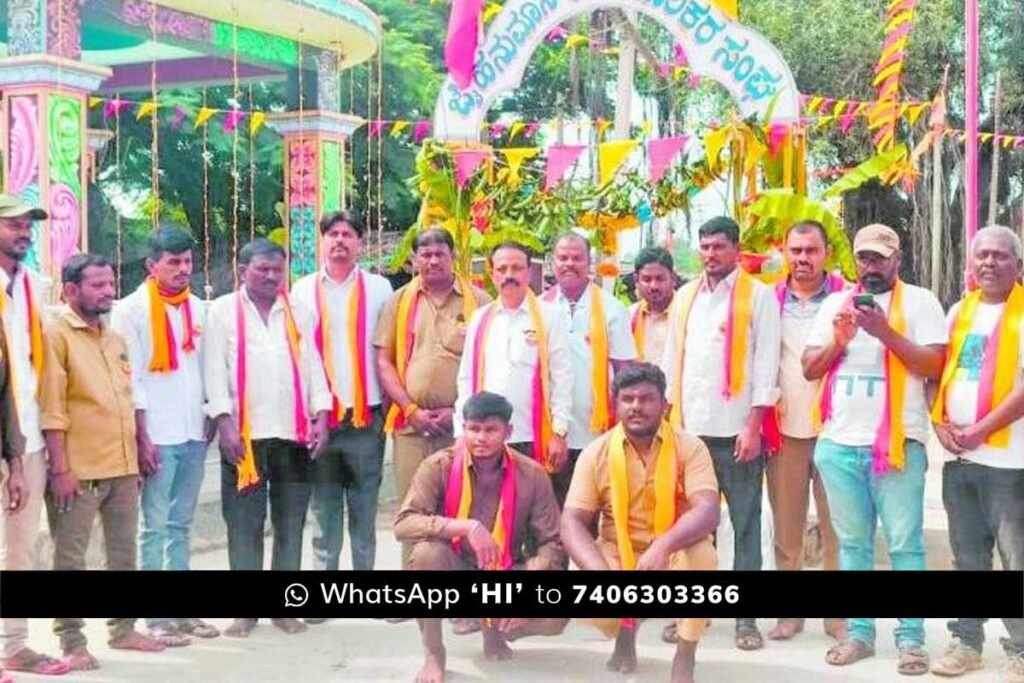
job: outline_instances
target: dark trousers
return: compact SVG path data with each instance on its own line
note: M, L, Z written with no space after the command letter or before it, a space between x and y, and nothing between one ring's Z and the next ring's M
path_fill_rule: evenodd
M303 529L310 496L309 470L310 462L308 449L303 445L290 441L278 439L253 440L253 449L260 480L256 486L243 492L237 490L237 467L222 459L222 510L227 529L230 570L262 570L264 557L264 532L269 498L270 516L273 531L272 570L299 570L301 565Z
M731 522L734 532L734 554L733 569L737 571L756 571L762 569L761 533L762 483L765 465L763 453L749 462L738 462L734 454L736 437L702 437L711 454L719 488L727 503ZM749 618L737 618L737 627L754 626L757 620Z
M550 474L550 478L559 509L563 508L572 479L576 462L582 449L569 449L566 467L557 472ZM533 458L533 442L518 442L507 444L511 448L528 457Z
M993 547L998 551L1004 570L1024 570L1024 470L999 469L962 460L944 463L942 485L943 503L948 515L950 541L956 570L993 570ZM981 651L984 641L984 619L961 618L948 623L950 632L965 645ZM1010 637L1000 640L1006 654L1012 657L1024 653L1024 618L1002 619Z
M372 421L369 427L356 429L348 416L331 434L329 443L315 463L312 472L313 483L312 508L315 530L313 540L314 568L318 570L337 570L343 543L344 516L346 504L348 509L348 528L352 550L352 563L355 570L370 570L374 568L376 545L375 525L382 474L385 442L383 431L384 419L379 406L372 409Z

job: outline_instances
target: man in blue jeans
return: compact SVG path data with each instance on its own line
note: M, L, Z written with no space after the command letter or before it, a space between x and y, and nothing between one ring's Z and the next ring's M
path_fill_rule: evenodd
M898 235L887 226L876 224L861 228L853 241L859 283L853 291L831 294L821 305L801 359L806 380L823 380L820 402L814 411L823 425L813 457L823 482L839 544L839 562L841 570L873 570L876 523L881 519L893 570L922 570L926 569L923 529L923 504L927 458L924 445L930 427L924 382L941 376L946 340L943 310L931 292L898 280L901 255ZM895 633L900 675L919 675L928 672L929 660L924 644L923 619L902 618ZM830 665L847 665L874 654L875 619L859 618L849 620L849 637L832 647L825 658Z
M149 276L134 292L119 303L113 312L111 327L125 338L129 350L137 428L137 442L145 478L141 501L140 568L144 570L189 570L190 533L205 468L206 444L200 336L204 327L205 311L202 300L190 293L193 239L183 229L169 225L158 228L150 238L146 265ZM217 637L220 631L200 619L149 619L150 635L171 647L190 644L189 634L204 638Z

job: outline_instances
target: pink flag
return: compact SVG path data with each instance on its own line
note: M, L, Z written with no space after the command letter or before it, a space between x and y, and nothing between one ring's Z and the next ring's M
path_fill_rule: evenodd
M657 73L660 78L665 79L669 78L673 68L671 64L663 63L659 65Z
M683 45L677 42L674 46L674 55L675 65L682 67L688 66L688 61L685 53L685 49Z
M661 181L674 157L684 149L688 136L683 135L679 136L650 140L648 144L649 162L649 178L651 183L655 184Z
M544 191L548 191L561 182L569 168L574 165L581 154L585 150L585 146L571 145L552 145L548 150L548 156Z
M413 136L414 142L418 144L429 134L432 125L430 121L423 120L417 123L414 129Z
M778 153L785 141L790 128L787 124L777 123L771 126L768 132L768 140L769 155L774 158Z
M447 36L444 48L445 63L451 76L460 89L466 89L471 84L475 71L475 60L479 37L483 0L453 0L450 12Z
M532 122L526 125L523 135L528 138L536 134L540 127L540 122Z
M496 139L500 137L507 132L508 128L505 124L501 123L495 123L490 125L490 135L492 139Z
M130 106L131 102L129 101L117 99L116 98L105 103L104 110L104 121L106 121L110 118L119 116L120 113Z
M566 38L569 36L569 32L565 28L559 25L549 31L546 37L546 42L557 42Z
M234 109L226 112L223 126L223 130L228 133L233 132L237 126L245 117L246 112Z
M840 117L840 129L843 134L847 133L854 123L858 110L858 106L851 104L846 112Z
M490 153L485 150L459 150L454 153L455 159L455 172L457 187L463 188L483 162L489 157Z
M699 86L701 81L701 77L696 74L691 72L689 76L689 88L694 89Z
M179 105L175 105L174 112L170 125L171 129L176 131L179 129L187 115L187 111Z
M383 126L386 121L380 120L370 121L368 132L370 138L379 137Z

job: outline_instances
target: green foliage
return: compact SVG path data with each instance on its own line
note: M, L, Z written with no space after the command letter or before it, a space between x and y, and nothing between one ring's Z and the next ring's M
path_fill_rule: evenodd
M889 151L877 154L862 163L837 180L825 193L825 197L839 196L848 191L856 189L871 180L876 179L891 168L896 163L907 158L908 151L906 145L899 145Z

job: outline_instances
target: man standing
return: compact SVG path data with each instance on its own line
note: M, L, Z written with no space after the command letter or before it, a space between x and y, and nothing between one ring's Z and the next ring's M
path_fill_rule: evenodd
M785 234L784 247L788 278L776 286L775 292L782 316L782 345L778 380L781 393L779 404L766 412L764 429L765 449L769 455L766 468L769 499L772 507L776 569L793 571L802 569L809 498L808 489L813 488L818 524L824 547L824 570L838 570L838 543L832 529L824 487L813 463L815 430L810 416L819 385L804 378L801 360L805 343L819 308L826 297L845 288L845 282L840 276L827 274L824 267L831 253L824 227L815 221L803 221L793 225ZM767 636L774 640L788 640L804 629L803 618L781 618ZM840 640L846 639L845 625L842 619L825 619L825 633Z
M320 224L324 268L294 283L293 298L314 312L315 347L325 372L333 403L329 419L330 439L313 468L312 512L315 525L313 540L315 570L337 570L343 541L344 515L347 502L353 569L373 570L376 551L375 524L385 442L383 430L382 397L373 345L378 321L393 292L385 278L368 272L358 266L365 230L362 220L352 211L326 213Z
M662 367L674 369L668 379L672 424L700 437L707 445L713 459L717 480L725 499L735 533L733 570L761 570L761 517L764 458L760 436L764 410L776 404L780 340L780 315L771 290L738 267L739 227L730 217L717 217L702 225L699 231L703 276L678 290L670 317L669 332ZM742 650L757 650L764 644L754 618L738 618L736 624L735 645Z
M111 311L115 288L114 268L106 257L80 253L70 258L62 269L63 295L67 305L49 329L40 398L42 427L49 456L49 487L47 510L54 547L54 570L86 570L85 556L96 515L101 517L104 533L107 570L136 570L140 468L147 467L138 451L132 393L132 375L125 341L104 324L100 316ZM57 618L54 623L66 664L73 670L98 669L98 662L88 651L81 618ZM154 652L163 650L165 645L134 630L135 619L114 618L107 621L111 648Z
M216 421L222 460L222 506L228 533L229 569L257 571L263 568L264 532L268 501L274 535L271 570L298 571L301 566L303 529L310 496L310 460L326 442L330 398L320 366L312 356L312 313L285 294L286 260L284 249L266 239L257 239L243 247L239 254L242 285L238 291L218 298L210 307L204 353L205 377L209 416ZM236 619L225 635L246 638L257 623L255 619ZM295 619L276 619L273 623L288 634L303 631L306 626Z
M1022 271L1021 241L1015 232L1001 225L980 229L972 244L972 266L978 287L952 308L948 316L949 350L932 414L936 433L948 454L943 469L943 501L949 517L949 533L956 569L991 571L993 547L998 550L1004 570L1024 570L1024 421L1024 384L1021 380L1024 313L1024 289L1019 282ZM933 674L955 677L983 667L984 619L962 618L949 622L953 640L943 657L932 667ZM1007 658L1003 682L1024 683L1024 618L1003 619L1009 637L1001 641Z
M568 321L552 306L539 300L529 288L530 251L518 243L506 242L495 248L490 257L491 275L500 298L474 312L467 330L468 348L461 358L457 380L458 394L456 405L455 435L463 433L460 414L469 397L483 390L506 397L513 407L509 444L514 450L532 457L551 474L562 471L567 465L567 449L565 439L571 417L572 387L572 369L570 363Z
M139 288L115 307L110 326L126 340L135 381L136 437L145 475L141 501L140 568L144 570L189 570L191 526L205 470L206 442L200 336L205 324L205 305L190 292L193 242L187 233L177 227L163 226L151 235L146 263L149 276ZM206 639L219 635L217 628L196 619L148 619L150 635L171 647L190 644L189 633Z
M676 277L672 255L662 247L645 247L639 251L634 261L634 279L638 300L629 310L630 323L640 361L657 365L663 361L665 343L669 330L669 315L675 292Z
M442 229L428 229L417 235L413 247L417 276L408 284L397 291L385 308L378 323L374 343L377 348L377 366L381 384L392 403L385 424L385 431L392 434L396 487L399 500L404 500L413 476L425 457L453 444L453 412L457 394L456 379L465 341L467 325L475 309L491 300L487 294L473 287L465 277L456 277L453 268L454 242L450 233ZM410 546L403 544L403 567L407 564Z
M395 537L402 542L413 544L408 568L417 571L500 570L565 570L566 560L559 538L559 514L548 475L536 461L505 446L511 434L512 404L497 394L482 392L470 397L463 406L463 437L452 446L432 455L418 468L395 523ZM502 661L513 657L507 641L531 635L557 635L563 631L568 619L510 619L484 620L482 631L485 657ZM443 681L446 656L442 638L441 619L419 619L426 659L417 679L421 683Z
M0 315L7 342L6 371L18 422L25 441L25 452L19 461L23 486L21 503L13 509L7 503L3 506L7 513L0 520L0 570L31 570L36 568L36 545L46 488L46 462L45 445L40 425L37 389L45 354L41 309L38 298L40 290L37 277L23 265L33 241L32 221L45 219L48 215L42 209L31 207L12 195L2 194L0 198ZM0 622L0 639L4 643L0 668L46 675L61 675L69 670L64 662L34 651L27 646L28 619L4 618Z
M560 506L564 503L576 459L582 449L596 437L610 429L613 423L610 386L613 375L637 357L626 308L613 296L590 281L590 246L585 238L575 233L567 233L555 240L553 261L556 285L544 293L543 300L552 304L569 322L569 342L572 366L572 413L567 432L568 463L552 474L552 483Z
M894 571L926 569L923 524L924 489L927 460L924 444L930 429L924 381L941 377L946 339L941 306L929 290L903 283L898 276L901 257L898 235L886 225L874 224L860 229L853 242L859 283L852 292L832 294L821 304L803 354L803 373L808 380L821 380L820 398L815 407L815 421L824 426L815 447L814 461L825 487L834 530L839 541L839 561L841 570L872 570L874 566L874 539L878 518L882 525ZM895 632L899 674L916 675L928 672L929 659L924 647L923 619L904 618ZM875 619L859 618L849 620L849 638L830 648L825 660L832 665L847 665L874 654Z
M625 369L615 377L613 388L619 425L587 446L580 456L562 516L562 540L573 562L582 570L714 570L718 564L712 538L719 519L719 499L714 467L708 449L699 439L671 427L666 421L665 376L657 366L645 363ZM616 637L614 653L607 663L608 670L632 674L637 668L636 639L639 625L634 619L603 619L592 622L607 635ZM678 620L676 646L671 679L674 683L693 683L696 647L707 622L702 617ZM600 515L601 526L596 541L590 530Z

